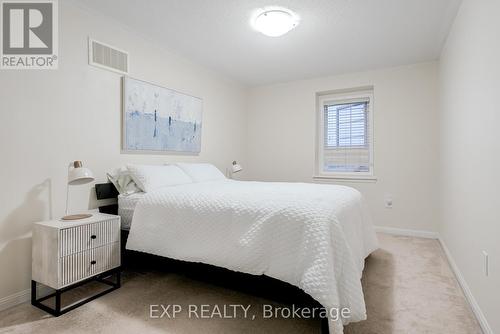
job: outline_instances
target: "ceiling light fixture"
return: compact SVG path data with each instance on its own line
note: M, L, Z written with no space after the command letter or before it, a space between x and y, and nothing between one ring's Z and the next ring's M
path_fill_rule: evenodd
M267 8L263 10L257 12L252 20L252 24L255 29L263 34L267 36L274 37L282 36L288 32L296 27L299 23L299 19L298 15L291 11L285 8L277 7L272 8Z

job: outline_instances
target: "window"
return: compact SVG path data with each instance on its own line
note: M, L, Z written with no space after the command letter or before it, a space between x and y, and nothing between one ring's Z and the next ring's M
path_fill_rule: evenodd
M322 95L318 95L319 114L317 149L317 177L373 176L373 142L372 138L373 102L373 90L363 90L354 92Z

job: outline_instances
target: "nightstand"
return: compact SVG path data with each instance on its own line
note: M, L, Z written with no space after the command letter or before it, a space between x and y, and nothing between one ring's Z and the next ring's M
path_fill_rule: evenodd
M75 221L68 221L56 220L36 223L33 229L31 304L53 315L58 316L120 287L120 216L96 213L92 217ZM61 308L61 294L90 281L97 281L110 286L108 289L71 305ZM37 283L53 288L55 292L41 298L37 298ZM55 308L51 308L41 302L55 296ZM113 282L108 279L112 275L116 276Z

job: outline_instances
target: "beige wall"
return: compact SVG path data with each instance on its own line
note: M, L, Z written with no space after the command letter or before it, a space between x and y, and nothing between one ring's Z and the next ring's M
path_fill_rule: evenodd
M361 190L370 205L375 225L431 231L437 231L437 144L437 62L330 77L313 79L254 88L249 94L247 175L248 179L311 182L314 172L315 150L315 92L370 86L374 86L374 131L375 148L374 155L376 182L342 182ZM388 194L393 198L394 205L392 209L386 209L384 199Z
M500 303L500 216L500 180L496 178L500 165L500 140L498 126L500 122L500 110L498 100L500 89L500 44L498 35L500 31L500 2L496 0L464 0L441 57L440 72L441 120L440 125L441 165L441 234L494 333L500 333L499 307ZM488 278L484 274L483 250L489 253L490 271Z
M64 210L67 163L78 158L94 171L98 181L105 181L105 172L127 162L145 162L158 163L177 160L210 161L223 170L234 159L244 161L245 110L246 90L239 85L156 47L144 38L109 20L69 4L60 0L60 69L53 71L0 71L0 174L2 178L2 190L0 196L0 299L28 288L31 276L31 230L33 222L62 215ZM120 75L87 65L87 37L89 36L130 52L131 76L201 97L204 101L202 151L199 156L120 155ZM88 208L91 192L88 186L73 187L71 208L75 210Z

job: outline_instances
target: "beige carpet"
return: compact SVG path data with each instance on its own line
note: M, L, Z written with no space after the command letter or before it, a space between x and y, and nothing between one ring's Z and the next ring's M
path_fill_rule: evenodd
M96 300L58 318L54 318L28 304L20 305L0 313L0 333L233 333L319 333L319 324L318 320L291 319L261 319L261 304L271 302L256 297L193 280L180 275L158 272L139 273L125 272L122 288ZM367 304L368 320L346 326L346 334L435 333L471 334L482 333L447 263L439 243L435 240L394 236L379 234L381 248L368 258L363 280L363 286ZM189 319L186 312L181 312L176 319L149 319L149 304L178 304L186 306L190 304L251 304L251 312L258 315L255 320L247 319ZM81 291L69 297L76 298Z

